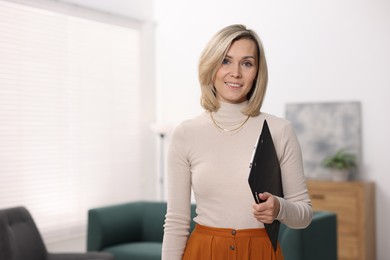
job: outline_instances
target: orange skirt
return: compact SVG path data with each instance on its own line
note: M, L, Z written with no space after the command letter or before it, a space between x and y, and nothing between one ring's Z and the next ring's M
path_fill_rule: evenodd
M271 243L265 229L244 229L238 230L223 228L216 228L208 227L197 224L188 241L184 253L183 260L237 260L283 260L284 258L279 243L276 252L274 251Z

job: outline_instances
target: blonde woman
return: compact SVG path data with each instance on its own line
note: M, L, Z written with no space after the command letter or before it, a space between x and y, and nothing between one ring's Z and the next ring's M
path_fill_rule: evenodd
M199 65L199 79L202 93L201 104L205 111L197 117L183 122L174 129L168 153L168 205L164 229L162 260L192 259L196 260L221 259L247 259L282 260L283 255L279 246L274 250L263 226L277 220L293 228L305 228L311 222L312 210L303 172L302 160L300 147L292 127L288 121L261 111L261 106L266 92L268 75L266 61L263 46L257 34L242 25L233 25L222 29L211 39L201 55ZM268 123L274 143L282 174L283 198L267 192L258 195L266 202L255 204L248 182L249 164L255 142L261 131L265 119ZM189 235L190 219L191 190L193 190L196 204L195 230Z

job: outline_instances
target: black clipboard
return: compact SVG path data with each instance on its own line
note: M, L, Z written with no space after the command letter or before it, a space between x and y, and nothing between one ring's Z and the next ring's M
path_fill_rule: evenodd
M264 120L262 131L257 140L250 164L250 171L248 181L256 203L261 203L257 195L258 193L268 192L279 197L283 197L283 193L281 171L278 158L276 152L267 121ZM274 251L277 249L277 243L280 223L277 219L270 224L264 224L268 235L271 241Z

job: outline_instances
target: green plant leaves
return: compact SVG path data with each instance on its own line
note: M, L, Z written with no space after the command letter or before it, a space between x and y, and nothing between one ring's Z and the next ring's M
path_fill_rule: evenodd
M356 155L351 153L347 153L345 150L341 149L342 150L339 150L333 155L327 157L322 161L322 165L327 168L345 169L349 169L354 168L357 166L356 159Z

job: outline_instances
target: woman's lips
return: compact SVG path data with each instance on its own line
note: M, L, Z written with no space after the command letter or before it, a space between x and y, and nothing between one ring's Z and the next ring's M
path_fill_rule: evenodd
M244 86L243 85L239 83L225 82L226 85L230 87L237 88Z

